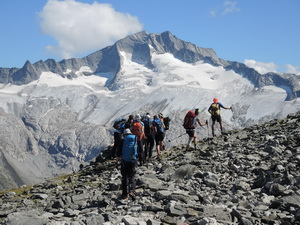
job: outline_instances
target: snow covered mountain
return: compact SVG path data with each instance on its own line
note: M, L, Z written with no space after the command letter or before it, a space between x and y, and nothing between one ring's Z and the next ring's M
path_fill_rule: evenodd
M0 68L0 123L2 128L0 132L0 189L38 182L46 178L71 171L84 161L88 161L112 143L112 123L117 118L126 117L130 114L149 112L153 115L161 112L172 118L171 130L167 133L166 140L169 145L186 143L186 137L175 138L184 133L182 120L187 110L198 107L201 111L200 120L209 119L208 108L215 96L226 106L232 106L234 111L223 110L222 115L226 129L239 128L281 117L300 110L300 79L297 75L269 73L263 75L241 63L228 61L218 58L216 53L211 49L197 47L191 43L180 40L169 32L158 34L149 34L142 32L121 39L113 45L79 59L68 59L57 62L51 59L34 63L26 62L23 68ZM210 135L206 128L197 128L200 138Z

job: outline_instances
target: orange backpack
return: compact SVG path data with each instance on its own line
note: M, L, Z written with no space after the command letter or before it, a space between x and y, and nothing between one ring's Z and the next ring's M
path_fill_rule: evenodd
M136 135L138 141L144 138L144 132L142 124L138 122L134 122L131 129L132 133L132 134Z

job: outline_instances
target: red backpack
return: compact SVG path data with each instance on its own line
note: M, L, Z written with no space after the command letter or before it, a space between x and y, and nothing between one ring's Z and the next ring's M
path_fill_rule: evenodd
M189 110L184 119L183 126L186 129L193 129L196 127L193 125L194 119L196 116L195 112L193 110Z
M134 122L131 129L132 133L132 134L136 135L138 141L144 138L144 134L143 125L142 127L141 123L137 122Z

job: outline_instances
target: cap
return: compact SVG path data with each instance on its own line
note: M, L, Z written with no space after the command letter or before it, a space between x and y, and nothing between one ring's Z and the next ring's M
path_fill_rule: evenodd
M215 104L218 103L218 99L216 98L214 98L213 101Z
M128 134L132 134L130 130L131 129L126 128L125 130L124 128L123 134L126 134L124 135Z

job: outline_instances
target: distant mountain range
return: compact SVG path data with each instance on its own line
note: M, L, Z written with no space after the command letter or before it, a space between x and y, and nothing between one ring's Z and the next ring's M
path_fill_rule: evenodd
M227 70L232 70L251 81L254 86L258 88L269 85L273 85L285 89L287 93L287 100L291 100L300 96L300 89L299 78L294 74L288 74L268 73L263 75L242 63L229 61L218 58L216 53L211 49L198 47L191 43L180 40L169 32L165 32L160 34L147 34L145 31L129 36L117 42L113 45L105 48L82 58L78 58L65 59L59 62L52 59L44 61L39 61L33 64L27 61L22 68L0 68L0 83L6 84L9 83L18 85L27 84L39 78L42 72L52 72L68 78L72 78L77 77L75 72L84 66L88 66L92 71L84 75L103 73L112 73L116 75L120 72L122 64L122 58L119 51L123 51L132 55L131 60L151 69L155 67L152 63L152 53L161 54L170 53L176 58L187 63L194 63L201 61L208 63L214 66L220 66Z
M182 118L188 109L200 107L202 120L209 119L207 109L213 98L218 97L222 103L233 107L233 113L228 110L221 112L227 129L243 127L285 116L289 113L299 111L300 77L294 74L267 73L263 75L241 63L220 59L212 49L202 48L179 39L169 32L158 34L149 34L142 32L126 37L107 47L82 58L65 59L59 62L52 59L32 63L27 61L22 68L0 68L0 123L2 128L0 132L0 190L26 183L34 183L53 176L76 169L81 162L88 161L96 156L112 142L112 122L119 117L126 117L130 114L150 112L152 115L161 112L172 117L171 129L166 138L169 145L186 143L186 137L174 138L185 132L182 126ZM197 130L200 137L211 133L203 128Z

